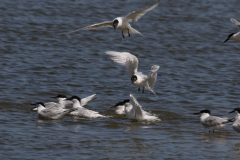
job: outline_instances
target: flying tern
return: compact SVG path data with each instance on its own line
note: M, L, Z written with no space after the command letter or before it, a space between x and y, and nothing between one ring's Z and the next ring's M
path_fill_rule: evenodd
M89 30L101 28L108 27L113 27L115 31L116 29L117 28L121 30L122 30L122 38L126 37L124 36L129 36L129 38L131 34L139 34L143 36L140 32L131 27L130 22L134 21L138 21L141 17L159 5L160 1L161 0L158 0L156 3L151 6L144 9L142 9L137 11L133 11L133 12L129 14L124 17L118 17L116 18L112 21L107 21L100 23L94 24L83 28L68 32L65 32L58 35L61 35L68 34L76 32L82 30Z
M148 76L147 75L143 75L142 72L139 72L137 71L138 67L138 61L137 57L127 52L123 52L107 51L106 54L110 55L112 60L117 63L121 65L126 67L130 75L130 77L132 85L137 86L139 87L138 90L139 93L140 91L140 87L142 87L143 87L142 93L144 93L144 88L148 89L149 90L156 95L153 90L155 83L157 79L157 72L160 67L161 66L155 65L153 65Z

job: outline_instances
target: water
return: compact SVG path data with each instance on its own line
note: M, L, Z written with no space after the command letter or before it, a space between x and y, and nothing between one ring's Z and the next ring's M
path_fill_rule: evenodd
M2 0L0 4L0 33L1 37L0 50L1 67L0 78L1 97L0 104L0 159L125 159L238 159L240 152L239 134L234 131L230 125L220 131L210 134L199 122L199 117L191 114L204 109L210 109L213 115L226 117L235 116L227 114L235 107L239 107L240 83L239 43L232 41L222 44L228 35L238 31L238 27L229 21L231 17L239 20L239 1L235 0L223 1L187 1L183 0L175 1L161 1L159 6L144 16L137 22L133 22L132 26L146 36L133 35L121 41L121 33L119 29L114 35L114 30L110 28L91 31L83 31L64 36L58 36L57 34L87 26L91 24L114 19L119 16L124 16L132 11L144 8L156 2L145 0L140 2L136 0L107 1L95 0L90 2L86 0L59 1L35 1L31 0L15 1ZM81 97L85 97L96 93L99 98L89 103L86 107L112 117L108 118L90 119L86 118L76 119L66 115L62 120L52 121L46 121L38 120L36 112L30 110L30 102L42 102L54 101L48 97L63 94L68 96L77 95ZM158 78L154 90L160 98L156 98L149 90L142 94L137 94L137 88L131 85L125 68L113 62L104 52L109 50L130 52L139 58L139 70L147 75L152 65L157 64L161 66L158 72ZM107 108L121 100L128 98L130 93L134 95L145 110L156 114L163 121L154 123L129 121L123 116L115 115L114 110Z

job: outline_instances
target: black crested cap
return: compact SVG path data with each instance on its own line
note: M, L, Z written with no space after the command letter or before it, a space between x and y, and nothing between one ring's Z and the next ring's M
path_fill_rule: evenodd
M130 99L127 99L122 102L126 102L124 103L129 102L130 102Z
M229 34L228 38L232 37L235 33L230 33L232 34Z
M132 83L133 82L137 81L137 76L135 75L134 74L131 78Z
M119 22L116 18L113 22L113 26L115 29L118 25Z
M130 99L126 99L126 100L116 103L113 107L118 107L116 106L124 105L126 103L130 102Z
M201 110L200 113L209 113L210 115L211 111L207 109L203 110Z
M38 102L35 104L39 104L45 107L44 103L42 102Z
M69 98L67 98L67 100L71 100L76 99L80 102L81 100L82 99L77 96L73 96Z
M55 97L57 98L68 98L64 95L60 94Z
M238 111L239 114L240 112L240 108L238 108L240 107L236 108L231 112Z

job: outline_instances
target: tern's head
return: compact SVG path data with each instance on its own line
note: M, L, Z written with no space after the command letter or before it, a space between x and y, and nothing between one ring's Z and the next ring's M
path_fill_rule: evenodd
M116 103L114 106L108 107L111 108L112 108L124 105L126 103L130 102L130 99L126 99L126 100Z
M137 81L137 76L135 75L134 74L131 78L132 83L135 83L133 82Z
M35 103L31 103L31 105L35 105L34 109L35 108L37 108L43 106L41 107L45 107L44 103L42 102L39 102Z
M231 37L236 33L231 33L228 37L223 43L224 43L231 39Z
M49 98L56 98L58 100L65 100L67 97L64 95L60 95L62 94L55 96Z
M71 97L66 99L66 100L70 100L74 102L77 101L79 101L80 103L81 100L82 99L77 96L73 96Z
M201 111L197 113L193 113L193 114L198 115L198 114L202 115L202 114L206 113L210 115L211 111L210 113L210 110L206 109L205 110L201 110Z
M234 113L232 112L239 113L240 113L240 108L236 108L232 111L228 113Z
M119 23L118 19L115 19L113 22L113 26L116 31L116 29Z

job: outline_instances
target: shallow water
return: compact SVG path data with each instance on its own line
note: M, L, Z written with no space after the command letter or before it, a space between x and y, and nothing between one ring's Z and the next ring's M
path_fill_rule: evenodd
M144 16L137 22L130 23L133 27L145 36L133 35L121 41L121 31L117 30L115 34L112 28L89 31L83 31L59 37L57 34L87 26L91 24L114 19L119 16L124 16L132 11L144 8L156 2L145 0L140 2L136 0L109 1L95 0L90 3L86 0L56 1L35 1L31 0L15 1L2 0L0 4L1 37L0 50L1 67L0 78L1 97L0 104L0 159L129 159L217 159L238 159L240 155L240 147L239 134L234 131L230 125L212 134L199 123L199 117L191 114L204 109L210 109L213 115L226 117L235 116L227 114L235 107L239 107L240 83L239 43L230 40L226 44L222 43L230 33L237 32L239 27L230 22L230 17L239 20L239 1L235 0L223 1L187 1L183 0L175 1L161 1L159 6ZM30 110L30 102L44 102L53 101L50 97L58 94L73 95L84 97L94 94L99 98L87 104L87 108L97 111L112 118L87 119L87 118L73 119L69 116L65 116L62 120L52 121L46 121L38 120L36 112ZM156 98L149 90L142 94L137 94L137 88L131 85L125 68L113 62L104 52L109 50L130 52L139 58L139 70L147 75L152 65L157 64L161 66L158 72L158 77L154 91L160 98ZM134 95L145 110L157 115L163 121L159 122L133 122L128 120L123 116L115 115L114 111L108 107L124 99L128 98L130 93Z

